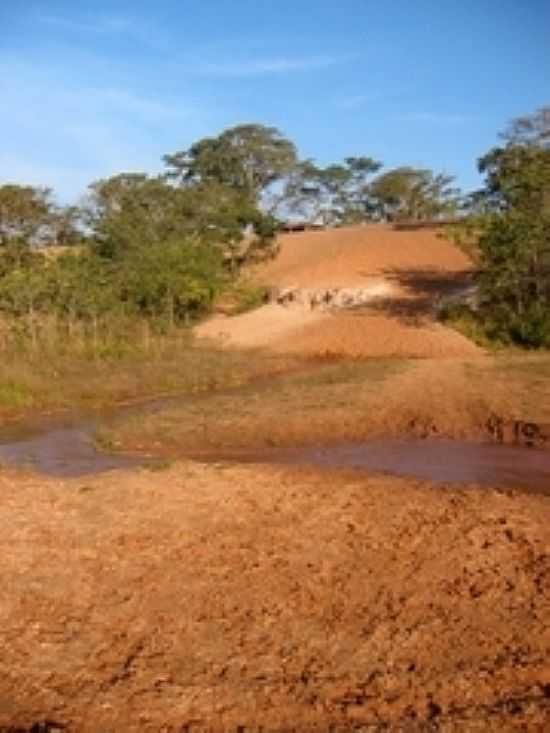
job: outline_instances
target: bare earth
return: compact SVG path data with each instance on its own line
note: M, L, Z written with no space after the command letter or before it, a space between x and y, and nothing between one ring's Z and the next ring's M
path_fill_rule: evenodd
M217 339L226 346L245 347L260 346L287 353L369 356L451 357L477 355L481 351L464 337L436 322L433 309L441 297L468 284L471 264L464 254L434 231L395 231L381 224L343 229L285 235L280 238L281 250L277 258L256 273L257 280L269 286L310 288L337 287L386 288L387 295L374 299L372 306L359 312L334 314L270 305L248 314L235 317L216 316L197 328L198 337Z
M548 498L474 489L458 491L390 477L320 476L304 471L249 467L207 466L186 462L163 473L137 472L62 482L7 474L0 475L2 578L0 613L0 730L27 730L46 719L68 731L351 731L545 731L550 723L550 535Z
M224 731L251 733L379 731L465 733L550 731L550 497L510 490L452 486L386 475L182 460L155 470L139 469L77 479L58 480L0 468L0 733L200 733ZM498 363L433 319L433 300L467 279L468 263L461 253L429 232L398 233L369 227L333 233L323 232L285 238L281 256L258 274L272 284L348 286L381 276L391 283L394 296L364 312L334 316L273 306L219 323L230 330L227 342L314 353L433 357L419 362L388 360L328 363L313 373L289 375L261 387L191 401L184 407L138 419L124 443L170 456L214 448L296 444L330 437L359 439L380 433L482 437L490 414L550 420L550 376L546 362L535 358Z

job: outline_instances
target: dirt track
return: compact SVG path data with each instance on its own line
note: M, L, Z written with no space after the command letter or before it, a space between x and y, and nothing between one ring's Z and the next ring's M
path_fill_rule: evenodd
M3 573L0 612L0 730L26 730L46 720L67 731L321 731L380 730L427 731L545 731L550 723L550 534L550 499L476 490L452 491L413 481L340 475L321 478L305 471L209 466L184 462L163 473L137 472L65 483L0 474Z

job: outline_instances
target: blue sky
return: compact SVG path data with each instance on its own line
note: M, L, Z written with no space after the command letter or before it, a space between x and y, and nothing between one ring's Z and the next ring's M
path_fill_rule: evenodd
M508 120L550 103L550 2L546 0L291 0L105 0L28 0L12 3L0 2L0 180L52 186L62 201L76 201L91 181L120 171L160 171L162 154L186 148L191 142L238 123L255 121L277 126L298 145L301 155L326 164L350 155L371 155L390 167L407 164L451 172L466 190L478 185L475 160L494 144Z

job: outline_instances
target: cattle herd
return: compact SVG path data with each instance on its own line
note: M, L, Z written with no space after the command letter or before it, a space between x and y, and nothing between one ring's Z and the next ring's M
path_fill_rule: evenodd
M323 310L340 310L357 308L367 304L378 298L388 295L392 288L387 283L379 282L368 287L346 288L333 287L321 288L305 288L291 287L275 288L270 292L268 301L286 307L304 307L312 310L316 309Z

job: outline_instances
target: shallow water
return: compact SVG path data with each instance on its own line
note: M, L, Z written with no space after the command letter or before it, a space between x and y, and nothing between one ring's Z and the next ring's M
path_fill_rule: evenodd
M407 476L448 484L476 484L500 488L514 488L550 495L550 451L491 443L444 440L414 440L378 439L359 443L338 443L326 446L289 449L276 449L259 453L245 453L239 456L212 456L211 460L251 461L275 464L312 465L326 469L353 469ZM75 416L62 420L58 418L43 418L30 425L13 425L0 428L0 464L16 466L54 476L78 476L143 465L155 461L144 457L105 453L98 450L93 441L94 431L114 418L134 414L149 414L181 402L182 398L166 398L146 404L122 407L95 417Z
M516 488L550 495L550 451L530 448L487 443L447 440L413 440L380 439L359 443L342 443L330 446L283 451L270 457L270 462L314 465L325 468L342 468L361 469L429 480L440 483L461 484L476 484L501 488Z
M139 465L144 463L144 459L128 456L105 453L97 450L93 442L92 435L97 426L94 422L87 421L82 423L61 425L57 424L34 426L29 429L22 428L0 431L0 464L15 466L54 476L79 476Z

